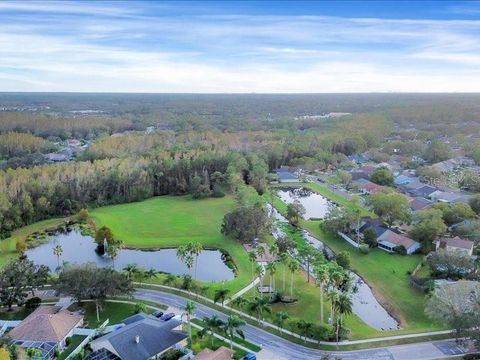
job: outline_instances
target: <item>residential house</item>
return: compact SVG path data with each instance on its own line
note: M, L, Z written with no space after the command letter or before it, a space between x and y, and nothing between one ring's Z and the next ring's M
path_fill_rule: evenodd
M376 219L368 218L363 218L361 221L359 231L362 234L364 234L366 230L371 228L375 231L377 239L380 235L382 235L385 231L389 230L387 225L383 223L383 221L377 218Z
M384 232L377 238L378 246L381 249L390 252L394 252L396 247L403 246L406 250L407 256L420 249L420 243L415 241L412 239L402 234L395 232L389 228L388 230Z
M348 159L353 162L359 165L366 163L368 160L368 159L365 155L361 154L355 154L348 156Z
M233 357L233 351L228 348L221 346L221 347L214 351L211 350L207 348L202 351L196 355L193 359L194 360L231 360Z
M65 348L67 338L72 336L75 328L83 324L83 316L71 312L67 310L63 310L59 307L41 305L29 315L19 324L8 333L9 337L15 345L25 348L36 348L42 352L42 359L53 359L56 350L61 350Z
M368 180L363 179L359 179L354 181L353 184L358 187L358 188L362 193L367 194L374 194L379 192L386 188L385 187L374 183Z
M439 190L438 189L432 186L428 185L424 185L420 187L409 192L414 197L423 197L429 199L431 195L432 194Z
M429 195L429 197L432 201L437 202L450 203L461 202L462 195L458 193L450 192L445 192L438 190Z
M394 184L398 186L401 185L407 185L415 181L416 178L405 175L401 174L403 175L398 175L394 180Z
M444 249L448 251L457 251L462 252L470 256L473 256L474 242L472 241L463 239L457 236L453 238L444 238L437 240L436 245L436 250L440 249Z
M433 168L443 173L447 173L453 171L462 167L467 167L474 166L475 164L474 160L464 156L458 156L444 161L433 164L432 167Z
M168 321L163 321L152 316L148 315L142 313L135 317L125 319L126 325L119 328L101 337L94 340L90 343L93 352L87 358L87 360L146 360L160 356L170 349L179 346L184 343L187 336L181 329L182 321L176 317Z
M69 160L67 156L63 154L57 153L49 153L45 155L45 159L48 161L53 162L64 162Z
M415 198L410 198L410 202L409 205L411 210L413 211L417 211L422 210L427 208L433 204L433 202L425 198L421 197L413 197Z

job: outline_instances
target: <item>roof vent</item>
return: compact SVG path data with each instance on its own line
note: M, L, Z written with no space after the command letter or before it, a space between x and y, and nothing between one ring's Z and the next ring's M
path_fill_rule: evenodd
M135 337L135 342L138 344L140 341L140 337L141 336L137 335Z

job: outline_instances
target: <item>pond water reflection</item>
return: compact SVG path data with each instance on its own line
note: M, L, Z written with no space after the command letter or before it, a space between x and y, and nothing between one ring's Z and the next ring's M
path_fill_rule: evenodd
M323 219L328 212L330 207L335 205L329 200L323 196L309 190L305 188L297 188L293 189L278 189L278 195L284 202L288 204L293 203L296 199L303 205L306 211L304 217L306 219Z
M82 235L79 230L73 230L66 233L58 233L52 237L51 241L26 251L27 257L39 265L47 265L53 272L58 268L57 258L53 252L53 248L57 245L61 245L63 249L63 253L60 257L60 263L80 263L93 262L100 267L112 266L112 260L107 256L100 256L95 250L97 245L92 237ZM146 269L153 269L163 272L177 275L188 274L188 268L176 257L176 248L151 251L130 249L119 249L118 255L115 259L114 263L116 270L121 270L128 264L135 264L140 267ZM234 278L234 272L224 263L222 251L217 250L204 250L199 254L196 276L197 280L208 281L227 281Z

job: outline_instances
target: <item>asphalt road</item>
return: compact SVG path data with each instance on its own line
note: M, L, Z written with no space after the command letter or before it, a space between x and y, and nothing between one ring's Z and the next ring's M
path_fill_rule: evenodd
M259 359L273 360L290 359L320 359L322 355L329 353L333 356L339 357L346 360L420 360L441 359L447 357L464 354L465 350L458 346L455 341L450 340L410 344L377 348L365 350L329 352L308 348L281 338L268 332L254 326L248 324L242 328L247 339L262 346L263 350L258 355ZM135 296L137 298L156 302L179 309L185 306L187 299L180 296L156 290L137 289ZM199 318L208 317L216 314L221 320L226 320L227 316L221 312L199 303L197 303L197 308L194 315Z

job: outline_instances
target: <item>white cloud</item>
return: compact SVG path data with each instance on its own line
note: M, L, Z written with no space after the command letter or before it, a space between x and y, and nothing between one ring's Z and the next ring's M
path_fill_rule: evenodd
M157 16L113 4L47 2L43 8L40 3L0 3L0 91L115 91L138 92L344 92L397 91L480 91L480 22L476 20L407 20L364 19L315 16L180 15L171 16ZM2 11L22 11L34 14L24 17L2 19ZM74 19L64 14L76 14Z

